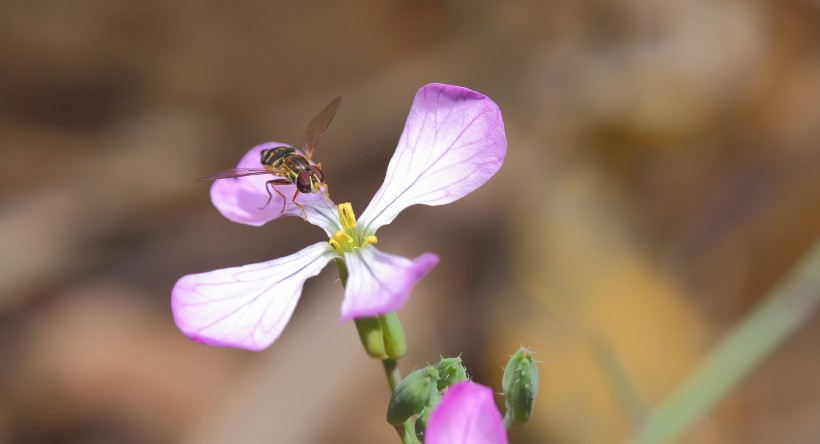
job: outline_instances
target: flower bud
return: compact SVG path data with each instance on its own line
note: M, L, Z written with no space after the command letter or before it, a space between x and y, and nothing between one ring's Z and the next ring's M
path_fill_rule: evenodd
M442 358L436 366L439 374L437 385L438 390L441 391L453 384L459 382L464 381L468 379L466 369L462 364L462 360L459 356L454 358Z
M522 346L510 359L505 369L502 381L502 386L505 397L506 412L504 419L507 427L516 424L523 424L528 420L533 410L538 387L538 372L535 360L531 351Z
M429 366L412 372L397 385L392 395L388 406L386 418L391 425L399 425L415 414L419 413L428 406L433 403L438 393L437 388L438 372L435 367Z

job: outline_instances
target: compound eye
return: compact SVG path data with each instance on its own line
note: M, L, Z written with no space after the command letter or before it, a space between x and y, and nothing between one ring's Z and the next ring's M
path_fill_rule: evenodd
M325 181L323 172L316 166L310 166L310 171L316 178L320 183L324 183Z
M296 181L297 190L303 193L309 193L312 191L311 188L310 171L306 170L303 170L298 173Z

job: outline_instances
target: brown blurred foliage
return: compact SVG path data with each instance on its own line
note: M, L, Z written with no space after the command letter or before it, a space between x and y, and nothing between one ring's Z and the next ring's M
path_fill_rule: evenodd
M316 156L324 165L336 201L349 200L360 213L380 184L416 89L429 82L459 83L487 94L501 106L510 143L504 168L489 184L463 200L441 208L411 208L379 233L383 250L408 256L435 250L443 262L420 284L402 316L412 351L401 363L404 372L459 352L478 382L500 389L500 367L520 343L532 347L541 361L541 390L532 422L511 432L512 442L603 443L622 441L635 426L619 401L606 365L621 366L644 401L654 405L678 385L712 343L733 326L790 268L820 232L820 5L816 0L755 1L487 1L217 2L4 0L0 5L0 360L0 443L257 443L396 442L394 432L382 421L388 395L379 364L365 358L352 325L336 323L342 291L330 270L308 283L291 325L273 346L260 354L212 348L190 342L172 325L169 290L180 275L280 257L321 238L319 231L293 218L254 228L228 223L210 205L207 185L192 179L232 166L249 147L268 140L296 143L307 121L335 94L345 101ZM816 443L820 437L820 356L817 352L820 324L815 317L687 437L687 443Z

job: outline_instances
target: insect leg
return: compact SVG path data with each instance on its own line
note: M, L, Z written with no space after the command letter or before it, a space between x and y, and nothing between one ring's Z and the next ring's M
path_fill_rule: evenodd
M305 208L301 205L295 201L295 200L299 193L298 189L297 189L292 198L292 202L303 211L305 221L307 221L307 216Z
M268 206L272 198L272 193L271 195L270 188L277 192L282 198L283 202L282 213L284 212L285 208L286 198L276 187L276 185L284 185L292 183L286 179L274 179L266 182L265 188L269 196L269 198L264 206L258 209L262 210Z

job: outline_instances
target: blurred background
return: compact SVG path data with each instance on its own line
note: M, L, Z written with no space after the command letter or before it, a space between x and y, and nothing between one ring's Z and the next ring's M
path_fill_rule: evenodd
M193 179L233 166L249 147L271 140L297 144L308 121L337 94L345 99L318 152L336 202L351 201L359 215L380 185L416 90L430 81L464 85L490 96L502 108L509 145L505 166L490 182L463 200L443 207L413 207L379 232L381 250L410 257L433 250L443 261L418 285L402 316L411 352L400 364L404 373L460 352L475 380L501 391L501 367L521 343L532 348L540 361L541 388L532 422L511 431L512 443L621 443L638 427L623 402L624 381L630 381L633 399L655 406L678 387L703 356L785 276L820 233L820 4L817 0L407 1L389 0L244 2L3 0L0 13L0 443L382 443L399 441L383 419L389 392L379 363L366 358L352 324L337 324L342 291L333 266L308 283L290 326L273 346L259 354L192 343L173 326L169 290L181 275L278 258L322 239L322 231L293 217L256 228L230 223L211 206L207 184ZM686 443L820 443L820 321L815 315L688 433Z

